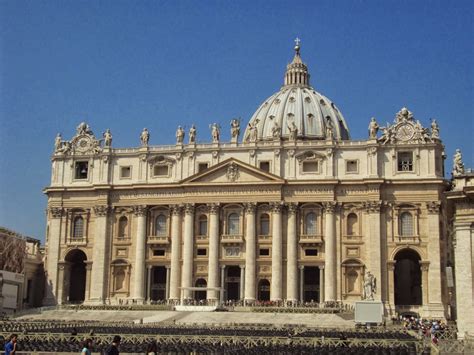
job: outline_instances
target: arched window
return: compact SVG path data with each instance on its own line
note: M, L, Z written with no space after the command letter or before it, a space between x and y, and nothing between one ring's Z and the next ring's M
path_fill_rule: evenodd
M166 216L162 214L161 214L157 216L155 222L155 231L157 236L162 236L167 234L167 225Z
M127 238L128 234L128 221L127 217L123 216L119 218L118 234L118 238Z
M238 214L236 213L230 213L228 217L228 234L231 235L236 235L240 234L240 219Z
M356 214L354 213L350 213L347 217L347 235L351 236L354 235L358 235L358 218Z
M270 219L268 214L266 213L265 213L260 216L260 235L264 235L265 236L270 234Z
M198 222L199 224L199 235L205 236L208 232L208 220L206 215L200 215L199 218Z
M84 234L84 221L82 217L80 216L76 216L73 223L73 238L83 238Z
M409 212L402 212L400 216L400 235L403 236L412 236L414 235L413 228L413 217L411 213Z
M316 235L317 233L316 215L314 212L310 212L305 215L305 234L308 235Z

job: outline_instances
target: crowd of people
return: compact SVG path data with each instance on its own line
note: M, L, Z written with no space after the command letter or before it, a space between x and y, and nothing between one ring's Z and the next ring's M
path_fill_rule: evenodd
M424 319L420 317L412 316L400 316L400 321L405 329L414 331L418 332L420 337L430 337L433 343L437 344L441 335L448 329L447 324L441 320L433 319Z

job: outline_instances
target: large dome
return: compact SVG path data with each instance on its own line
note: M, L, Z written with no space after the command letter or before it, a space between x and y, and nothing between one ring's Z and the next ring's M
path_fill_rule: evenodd
M297 128L297 139L323 139L332 138L336 140L349 140L349 131L343 116L341 112L331 100L314 90L309 84L309 74L306 66L301 60L299 43L295 47L296 52L292 63L288 64L283 87L276 93L263 102L251 118L244 134L244 141L271 140L275 138L275 125L281 132L281 137L287 140L290 136L290 126ZM257 133L251 134L255 127Z

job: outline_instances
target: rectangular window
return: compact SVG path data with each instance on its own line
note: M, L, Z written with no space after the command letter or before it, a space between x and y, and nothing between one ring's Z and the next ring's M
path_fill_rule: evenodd
M259 164L260 169L267 172L270 172L270 162L266 161L261 161Z
M88 162L76 162L75 165L75 179L87 179L88 175Z
M318 171L318 162L316 161L307 161L303 162L303 172L306 173L317 173Z
M153 256L165 256L165 249L154 249L153 252Z
M305 249L305 256L317 256L318 254L318 250L316 249Z
M208 167L208 163L199 163L198 166L198 173L199 173L207 169Z
M404 172L413 171L413 153L411 152L399 152L398 155L398 171L400 172Z
M154 176L168 176L169 172L169 167L166 165L155 165L154 168L153 173L154 171Z
M120 178L130 178L131 176L131 167L129 166L124 166L120 168Z
M267 248L261 248L263 249L259 249L259 255L262 256L269 256L270 254L270 250Z
M198 248L197 251L197 256L206 256L207 254L207 249L203 248Z
M346 163L346 173L357 173L358 171L358 161L356 160L347 160Z

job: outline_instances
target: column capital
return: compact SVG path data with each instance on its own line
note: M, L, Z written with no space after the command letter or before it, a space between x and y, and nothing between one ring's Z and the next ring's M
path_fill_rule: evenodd
M337 206L337 202L335 201L330 201L328 202L323 202L322 204L324 209L326 213L334 213Z
M291 214L296 214L298 209L298 203L289 203L287 204L288 212L291 216Z
M220 205L219 203L209 203L211 204L207 204L208 209L210 214L218 214Z
M430 262L428 261L420 261L420 266L422 271L428 271L429 269Z
M441 205L442 204L438 201L433 201L431 202L427 202L426 205L427 209L429 214L439 214Z
M97 205L93 207L93 210L96 217L106 217L110 209L108 205Z
M396 260L389 260L391 261L387 261L387 266L389 271L393 271L395 270Z
M305 270L304 269L305 266L304 265L301 265L297 267L301 270Z
M226 265L221 265L220 267L223 271L226 267Z
M272 202L270 203L270 207L273 213L281 213L284 205L282 201L278 202Z
M245 213L248 214L254 214L256 211L257 204L253 202L249 202L244 204Z
M363 203L364 208L366 209L367 213L380 213L380 212L382 205L382 201L367 201Z
M172 215L179 216L181 214L183 207L184 206L177 204L173 204L175 205L170 205L169 207Z
M147 210L147 206L143 205L135 205L137 206L132 206L133 212L136 216L146 216Z
M240 269L245 269L245 265L241 265L243 264L239 265Z
M49 207L48 209L50 214L52 218L61 218L63 215L64 211L62 207Z
M193 203L188 203L184 205L184 210L186 215L194 214L195 206Z

